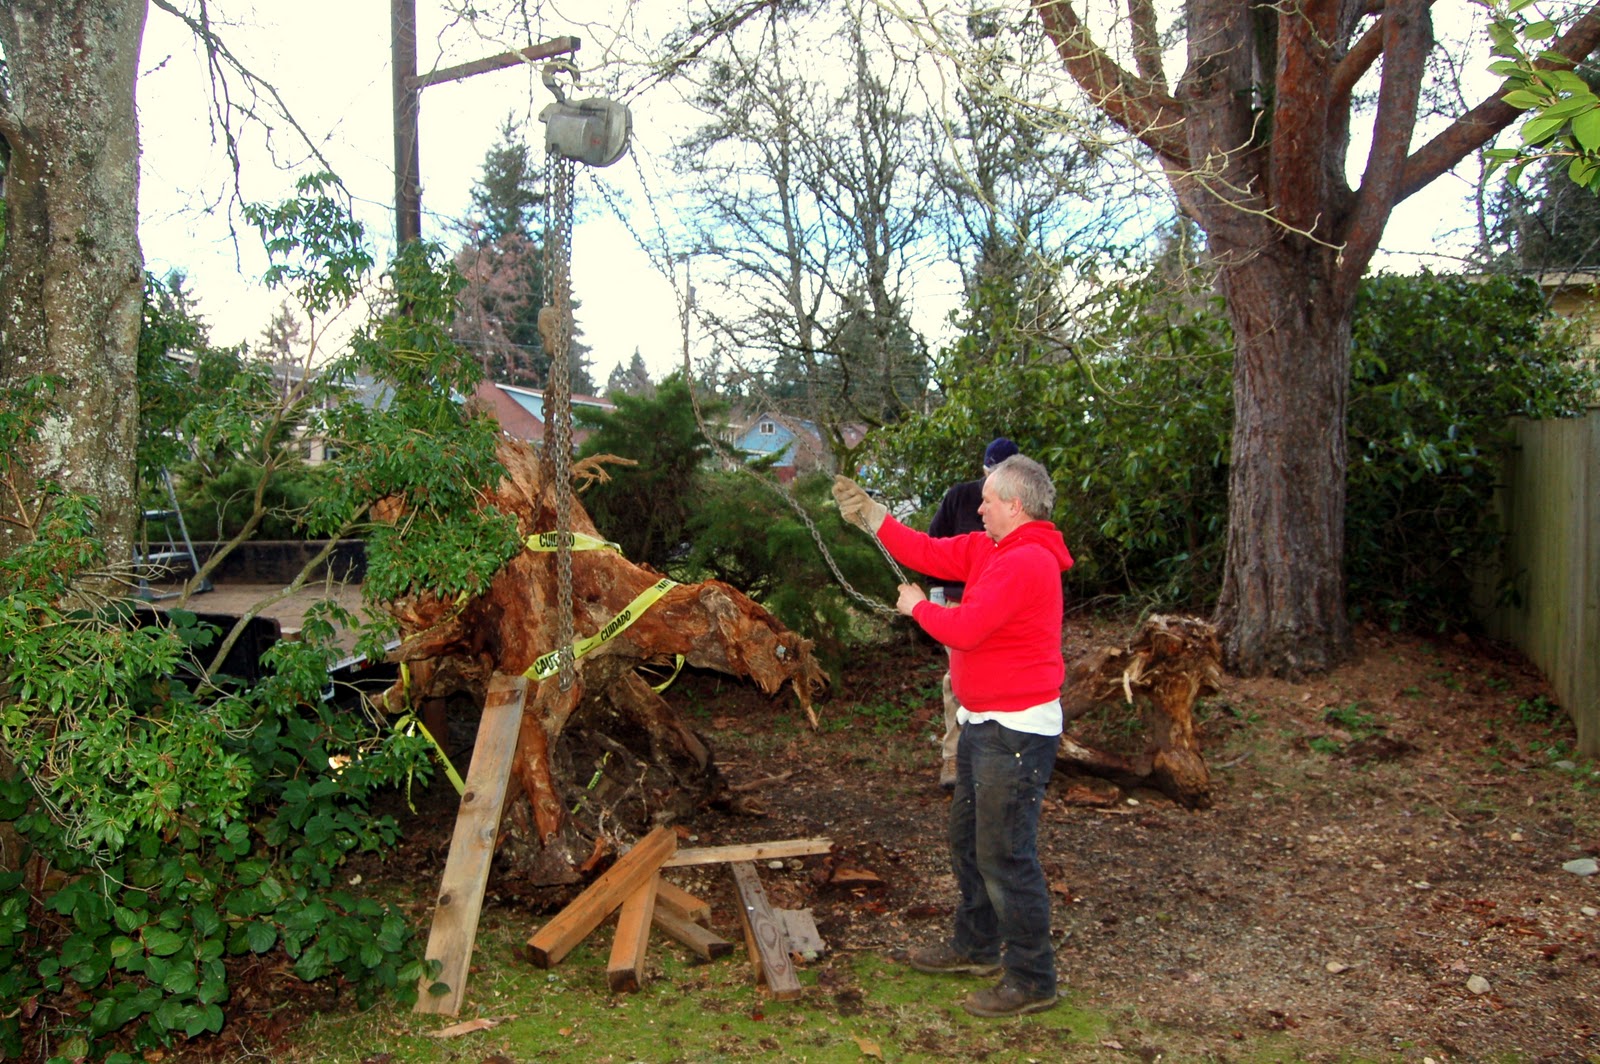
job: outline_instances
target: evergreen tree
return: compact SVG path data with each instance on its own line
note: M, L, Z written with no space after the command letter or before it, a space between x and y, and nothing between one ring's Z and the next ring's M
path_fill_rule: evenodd
M594 485L585 495L585 506L602 534L620 544L627 558L663 569L682 545L690 513L689 500L703 462L713 452L696 419L688 386L681 374L672 374L651 397L616 394L616 412L604 416L580 452L583 456L610 454L637 460L637 466L613 467L610 481ZM721 403L702 400L702 413L710 419L720 414Z
M619 362L613 369L608 378L606 394L618 393L646 398L654 396L656 388L651 379L638 348L636 348L629 363L625 366Z
M279 390L286 395L309 367L303 366L304 358L295 352L305 349L306 339L303 324L285 300L271 317L254 349L256 356L268 363Z
M475 356L489 380L541 389L547 385L549 363L537 326L539 309L546 304L545 265L541 242L545 196L542 171L535 162L520 125L508 115L500 130L500 140L489 149L471 194L472 212L466 222L468 242L455 257L455 266L468 283L459 296L460 309L452 329L453 338ZM572 392L590 394L595 386L589 372L588 348L578 340L582 332L575 328L569 351Z
M532 158L519 124L508 114L499 131L500 140L489 149L484 160L481 173L471 193L473 216L481 231L481 242L490 244L512 235L528 237L540 230L543 223L542 212L545 199L541 170Z

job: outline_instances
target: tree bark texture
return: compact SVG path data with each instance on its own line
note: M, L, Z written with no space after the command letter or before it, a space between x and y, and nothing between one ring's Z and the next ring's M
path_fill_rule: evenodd
M813 695L827 682L808 641L789 631L761 606L727 584L711 581L672 587L626 628L576 662L573 684L563 691L557 676L531 682L513 771L525 801L512 804L503 854L536 884L576 880L581 863L613 833L634 835L689 813L700 803L730 800L707 745L636 669L682 656L687 664L749 678L770 695L790 686L808 716ZM456 603L427 596L388 604L401 624L403 640L394 656L409 665L411 685L390 690L387 702L416 704L465 692L480 704L492 672L520 673L557 646L558 601L554 553L527 550L510 559L479 597ZM660 574L606 549L572 552L574 628L579 639L603 629L641 593L660 579ZM498 450L508 476L486 496L486 503L516 517L521 535L557 531L551 471L529 444L505 439ZM579 504L573 509L573 532L598 535Z
M1172 85L1163 67L1157 5L1130 2L1125 19L1107 20L1128 36L1098 40L1081 14L1094 0L1032 0L1067 72L1106 114L1155 152L1184 210L1204 228L1236 338L1235 399L1227 557L1217 617L1229 666L1239 673L1293 675L1326 668L1349 654L1342 565L1349 346L1356 293L1395 205L1452 168L1520 114L1492 95L1420 148L1411 147L1429 56L1435 45L1427 0L1393 0L1381 5L1321 0L1301 4L1263 5L1247 0L1193 0L1184 7L1187 67ZM1349 181L1353 88L1372 69L1380 73L1369 149L1356 188ZM1600 5L1591 5L1549 51L1579 60L1600 44Z
M1223 626L1225 658L1238 673L1293 675L1324 670L1345 657L1351 648L1343 571L1347 454L1346 416L1350 369L1350 315L1328 305L1325 255L1315 246L1299 256L1282 244L1250 260L1248 268L1222 267L1219 277L1235 332L1234 402L1226 560L1218 611Z
M1106 778L1122 786L1147 786L1156 788L1188 808L1208 808L1211 804L1210 780L1193 717L1196 699L1216 690L1221 678L1221 648L1214 626L1196 618L1157 615L1148 618L1129 647L1101 647L1075 659L1068 667L1064 715L1069 722L1101 704L1137 706L1147 730L1147 745L1141 753L1129 757L1091 747L1064 733L1056 759L1062 767Z
M134 90L146 11L146 0L14 0L0 6L0 43L6 55L9 93L0 102L0 128L11 155L4 179L6 208L5 246L0 258L0 382L11 384L39 374L60 378L36 448L24 460L38 476L99 500L102 533L112 564L127 561L136 528L135 461L138 415L135 360L142 313L143 261L137 237L138 146Z

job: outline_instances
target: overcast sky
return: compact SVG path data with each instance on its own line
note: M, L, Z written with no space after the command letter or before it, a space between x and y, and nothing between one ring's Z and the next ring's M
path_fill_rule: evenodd
M282 298L256 283L267 265L257 240L232 210L238 241L228 232L232 175L207 114L209 82L188 29L169 15L152 7L143 48L138 96L142 140L141 239L149 270L184 269L217 342L255 341ZM270 4L217 4L233 22L218 31L244 64L277 87L288 107L354 196L359 215L384 262L393 248L393 153L388 4L381 0L275 0ZM598 192L602 181L616 198L642 202L641 175L652 185L660 180L661 131L651 126L652 99L633 100L637 157L594 172L580 166L580 223L574 238L574 292L583 305L578 318L594 357L593 375L601 386L613 363L628 360L637 345L657 378L681 362L682 340L675 294ZM543 130L535 115L552 99L532 66L519 66L423 90L420 138L425 237L456 247L460 238L448 226L467 212L471 187L508 114L522 121L540 159ZM281 126L267 139L258 127L247 134L241 184L246 201L274 202L291 194L294 178L313 167L304 144ZM419 70L449 66L506 50L503 43L456 31L441 38L442 16L433 2L419 0ZM566 31L585 38L579 63L598 64L604 57L603 45L579 27ZM659 244L663 238L654 222L633 220L640 239ZM577 97L603 91L603 86L580 85Z
M177 19L152 7L144 43L138 97L142 141L141 238L149 270L184 269L218 343L256 340L281 299L256 283L267 265L255 237L241 228L237 242L229 234L233 177L208 116L208 79L191 34ZM393 244L393 158L390 75L389 4L381 0L276 0L255 4L232 0L219 6L231 19L218 31L244 64L270 82L355 197L358 213L385 262ZM601 387L612 366L639 349L656 379L681 364L683 340L675 292L638 244L683 246L664 156L685 115L670 89L655 88L629 98L635 131L633 155L604 170L579 169L580 222L573 241L574 294L583 303L577 317L593 356L592 375ZM522 121L538 154L543 128L534 117L551 98L533 66L521 65L423 91L420 143L425 236L453 247L460 241L447 226L467 212L470 190L507 114ZM1404 205L1389 228L1380 265L1408 269L1439 251L1443 233L1461 224L1465 183L1449 177ZM304 144L280 125L268 138L256 127L247 135L241 184L246 200L275 202L291 193L294 178L311 167ZM452 66L518 45L449 25L433 0L418 0L419 70ZM558 21L563 5L589 19L610 5L602 0L546 5L548 35L571 34L584 38L579 64L618 73L619 31L648 32L647 27ZM955 294L947 282L919 295L925 329L942 319ZM574 95L609 94L605 73L597 73ZM681 8L655 1L645 9L664 19Z

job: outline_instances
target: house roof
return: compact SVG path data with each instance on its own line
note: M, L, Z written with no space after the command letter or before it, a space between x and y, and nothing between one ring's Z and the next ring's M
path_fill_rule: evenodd
M529 441L542 441L545 433L545 390L494 382L485 380L480 382L474 392L473 401L479 404L495 418L503 431L512 436ZM606 400L593 396L574 394L571 399L574 406L582 406L606 413L615 412L615 405ZM589 434L588 430L574 427L573 441L580 444Z

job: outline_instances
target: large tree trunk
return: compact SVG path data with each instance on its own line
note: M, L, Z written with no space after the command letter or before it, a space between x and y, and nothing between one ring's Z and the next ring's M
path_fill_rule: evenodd
M1350 644L1343 571L1347 454L1346 417L1349 384L1352 305L1334 286L1327 249L1313 248L1296 256L1289 246L1308 242L1287 237L1270 250L1221 269L1220 282L1235 333L1234 406L1226 562L1217 615L1229 667L1240 673L1292 675L1329 668L1348 655Z
M629 625L576 662L572 685L564 690L557 676L531 681L513 770L524 800L510 803L501 854L523 879L539 884L574 881L582 862L615 834L636 834L686 815L702 803L733 800L720 777L710 750L663 697L637 674L636 667L682 655L688 664L749 678L769 694L791 686L804 712L825 681L808 641L789 631L759 605L725 583L707 582L668 588L653 605L632 612ZM521 673L558 646L558 602L554 553L527 550L510 559L483 595L460 602L425 597L389 604L406 637L395 655L410 666L411 685L390 691L389 702L434 703L462 691L480 704L493 672ZM573 552L573 608L577 638L603 631L661 576L608 549ZM521 535L556 531L551 471L526 443L505 439L498 450L508 475L487 497L488 504L516 517ZM580 506L573 506L573 531L593 536L596 530Z
M137 237L138 147L134 95L146 0L13 0L0 6L0 46L4 46L9 94L0 104L0 129L11 152L5 175L5 248L0 260L0 383L11 384L39 374L60 378L38 445L24 460L33 472L69 491L96 496L100 505L100 528L112 563L127 561L135 529L135 454L137 434L136 350L141 320L143 264Z

